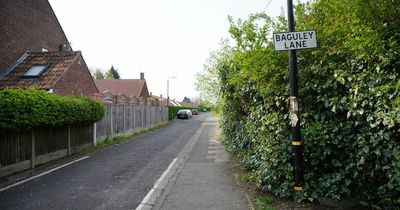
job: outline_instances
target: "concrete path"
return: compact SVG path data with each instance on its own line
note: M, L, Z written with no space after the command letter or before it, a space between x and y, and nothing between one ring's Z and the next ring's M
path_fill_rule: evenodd
M158 197L154 204L146 207L149 209L161 209L165 210L172 209L176 210L201 209L211 209L215 210L222 209L248 209L249 205L245 194L238 187L232 177L228 164L229 158L229 154L224 150L224 146L217 140L218 136L218 118L208 118L199 129L197 139L192 139L192 145L188 144L178 158L177 165L174 174L169 177L169 183ZM179 167L179 160L181 162Z

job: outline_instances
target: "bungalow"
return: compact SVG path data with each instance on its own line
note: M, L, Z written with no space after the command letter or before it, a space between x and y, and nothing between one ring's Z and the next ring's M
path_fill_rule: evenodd
M0 89L8 88L34 88L41 89L61 95L74 95L95 96L99 94L98 90L94 83L89 70L80 51L73 51L66 36L51 7L47 0L37 0L33 1L17 0L0 1Z
M145 103L151 97L148 90L146 81L144 77L144 73L140 73L140 79L101 79L95 80L95 84L102 95L103 101L115 103L121 103L121 99L127 103L134 103L141 102Z
M185 107L198 107L200 105L199 102L181 102L180 104Z

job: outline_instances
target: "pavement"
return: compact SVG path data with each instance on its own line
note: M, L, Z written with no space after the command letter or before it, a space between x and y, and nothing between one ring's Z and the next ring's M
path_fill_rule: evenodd
M136 210L150 209L163 210L167 210L172 209L176 210L201 209L211 209L215 210L224 209L249 209L250 204L246 192L241 190L234 180L232 173L229 167L229 153L226 152L224 146L218 141L219 131L218 118L209 117L204 122L170 165L143 200Z

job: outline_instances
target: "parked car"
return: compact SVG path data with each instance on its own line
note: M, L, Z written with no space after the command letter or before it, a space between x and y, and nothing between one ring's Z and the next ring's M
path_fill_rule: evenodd
M192 113L191 110L185 109L181 109L183 110L179 110L177 114L177 118L180 119L190 119L188 118L192 117Z
M198 115L198 110L197 109L193 109L191 110L192 114L193 115Z

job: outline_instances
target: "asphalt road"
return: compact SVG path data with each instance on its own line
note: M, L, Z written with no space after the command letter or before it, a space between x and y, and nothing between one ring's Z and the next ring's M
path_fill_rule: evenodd
M176 120L167 126L149 133L134 137L127 142L101 149L89 154L90 157L77 162L40 177L0 192L0 209L119 209L135 209L149 191L160 176L198 129L209 114L202 114L187 120Z

